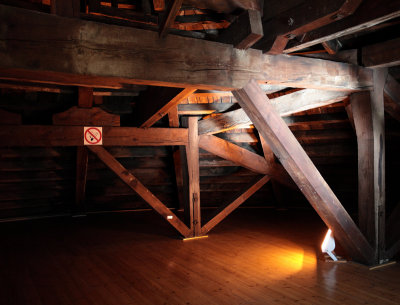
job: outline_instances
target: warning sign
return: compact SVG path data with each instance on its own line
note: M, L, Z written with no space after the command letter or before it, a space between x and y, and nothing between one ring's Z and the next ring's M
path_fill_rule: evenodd
M84 127L84 145L102 145L102 127Z

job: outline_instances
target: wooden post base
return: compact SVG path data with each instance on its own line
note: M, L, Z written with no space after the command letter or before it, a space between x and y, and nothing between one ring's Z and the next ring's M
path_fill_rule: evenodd
M201 235L203 236L198 236L185 238L181 239L184 241L188 241L197 240L201 239L208 238L208 235Z

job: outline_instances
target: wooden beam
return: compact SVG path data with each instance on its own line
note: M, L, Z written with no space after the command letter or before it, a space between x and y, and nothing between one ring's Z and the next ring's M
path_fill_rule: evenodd
M385 259L382 256L385 249L384 235L385 227L380 235L380 225L384 225L385 189L385 148L383 94L384 75L381 75L382 78L377 85L376 91L355 93L350 96L350 101L357 135L358 151L358 194L359 226L361 230L368 239L370 243L374 245L378 256L378 249L383 248L379 251L380 259ZM379 240L383 237L383 241Z
M189 207L189 195L188 191L189 187L187 167L186 151L184 146L173 147L173 158L177 190L177 194L179 202L179 209L185 211L185 207ZM169 122L169 126L173 128L179 128L180 124L177 105L170 110L168 114ZM190 226L190 222L185 223ZM190 218L189 216L184 218Z
M260 179L258 177L257 182L253 183L242 193L235 196L236 198L231 202L226 203L228 204L223 205L219 208L217 210L212 217L201 229L203 235L205 235L218 224L237 208L249 198L270 180L270 176L264 176Z
M162 38L166 36L168 32L168 29L171 28L180 9L182 5L183 1L184 0L169 0L169 6L168 6L166 14L163 21L160 26L159 31L159 36Z
M278 167L282 168L281 171L285 171L282 166L282 165L277 162L274 154L261 134L259 136L265 159L270 166ZM271 179L271 184L274 195L276 202L276 207L280 209L284 209L286 206L286 204L283 199L282 192L280 184L275 179ZM289 177L288 178L291 180Z
M346 98L347 94L348 93L335 91L326 91L310 89L302 90L276 98L271 100L271 103L275 110L282 116L287 116L294 113L328 105L342 100ZM240 109L225 113L219 116L210 118L199 122L199 134L213 134L237 128L242 128L250 125L251 121L247 115L241 108Z
M70 125L79 126L120 126L120 116L118 115L108 113L105 111L98 107L88 108L80 108L75 106L63 112L54 114L53 117L53 125L61 125L72 126Z
M197 90L194 88L186 88L184 89L174 88L152 87L145 90L141 96L141 101L137 104L137 108L135 109L136 117L136 122L140 127L145 128L149 128L155 123L163 117L173 108L177 106L180 102L186 98L191 94Z
M260 51L250 49L245 51L235 49L231 46L215 42L176 36L160 41L157 33L134 28L118 26L50 15L8 6L0 5L0 39L3 41L0 48L0 78L3 79L65 85L76 85L97 88L122 88L130 84L176 87L181 88L191 86L199 89L230 90L243 87L251 77L259 81L284 86L306 88L318 88L329 90L353 90L364 89L372 86L371 72L367 69L347 64L308 58L281 55L277 56L262 55ZM114 50L118 50L117 57Z
M264 158L248 150L237 145L227 141L211 135L201 135L199 139L199 147L216 155L224 159L232 161L239 165L257 173L264 174L269 174L273 171L273 167L268 164Z
M238 17L228 28L221 30L218 36L218 41L224 43L232 44L236 48L245 50L251 47L258 41L263 37L263 29L261 19L261 15L260 11L256 10L248 10L239 15Z
M85 204L86 184L88 165L88 151L86 147L82 146L78 146L77 149L76 175L76 188L75 201L74 214L86 214Z
M334 55L338 53L342 47L342 45L338 39L335 39L333 40L322 42L322 45L327 52L329 54Z
M297 36L339 20L350 15L355 11L362 1L363 0L352 0L348 1L338 0L332 0L327 2L322 5L320 1L316 0L306 1L288 10L283 12L277 16L264 22L263 26L267 34L255 47L271 54L281 54L285 48L289 40Z
M101 146L88 146L88 149L95 153L99 158L106 165L116 174L132 189L144 200L157 212L173 226L181 235L188 238L191 234L191 230L169 209L153 194L134 176L124 167L106 150Z
M199 147L198 124L198 117L189 117L188 122L188 131L189 129L188 143L186 147L187 160L189 184L189 209L190 213L191 227L193 230L193 236L201 236L201 226L200 203L200 181L199 158Z
M266 174L286 185L293 188L293 184L290 178L284 169L267 163L265 159L259 155L239 146L227 141L211 135L201 135L199 138L199 147L224 159L229 160L239 165L257 173Z
M362 62L364 66L371 68L378 68L396 66L400 64L400 56L399 52L400 46L400 37L395 39L391 40L368 46L362 48Z
M327 184L303 149L280 116L275 110L266 96L253 79L245 88L233 92L240 105L246 112L253 122L255 126L267 142L284 167L291 176L310 203L327 225L334 233L335 237L347 252L354 260L370 264L374 262L374 251L364 236L360 231Z
M178 111L179 115L205 115L213 113L225 112L231 108L233 108L238 105L235 103L203 103L199 104L182 104L178 105Z
M363 0L359 7L352 15L335 22L329 25L318 28L308 32L305 38L299 43L284 50L285 53L292 53L317 44L361 31L395 18L400 17L400 0L383 0L379 1L371 0Z
M2 126L0 129L0 147L21 147L25 146L30 147L37 146L41 147L48 146L79 146L83 145L83 127L79 126L53 126L31 125L21 125L17 126ZM127 127L113 127L103 126L103 146L171 146L186 145L188 141L188 130L183 128L176 128L172 129L164 128L156 128L146 129Z
M78 103L79 107L84 108L91 108L93 105L93 88L83 87L79 87L78 90Z

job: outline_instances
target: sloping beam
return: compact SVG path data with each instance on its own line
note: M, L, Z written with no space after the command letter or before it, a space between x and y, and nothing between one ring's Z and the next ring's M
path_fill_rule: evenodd
M273 99L270 102L274 109L282 116L287 116L294 113L328 105L342 100L346 98L347 94L348 93L336 91L326 91L310 89L302 90ZM251 124L251 121L247 115L241 108L240 109L225 113L219 116L210 118L199 122L199 134L213 134L237 128L242 128Z
M303 149L280 116L275 110L266 96L255 81L253 80L242 89L233 92L240 105L246 112L251 119L257 129L268 143L274 153L291 176L310 203L327 225L334 233L335 237L354 260L370 264L374 262L374 251L368 242L327 184Z
M83 126L53 126L31 125L21 125L19 126L2 126L0 129L0 147L20 147L25 146L29 147L36 146L42 147L45 146L78 146L83 145ZM103 146L173 146L186 145L188 141L188 130L183 128L156 128L146 129L127 127L113 127L103 126Z
M400 37L395 39L391 40L368 46L362 48L362 62L364 66L371 68L378 68L395 66L400 64L400 56L399 52L400 48Z
M188 128L189 132L188 139L188 143L186 147L186 151L188 171L189 197L189 207L191 228L193 231L193 236L201 236L201 226L200 203L200 179L199 156L199 147L198 124L198 117L188 117Z
M273 171L273 167L269 165L263 157L237 145L227 141L211 135L201 135L199 139L199 147L220 157L227 160L230 160L241 166L246 168L254 172L262 174L269 174Z
M167 114L172 108L177 106L180 102L186 98L196 90L195 88L187 88L183 89L175 88L149 87L141 96L141 101L137 104L137 108L135 109L136 117L136 122L140 127L145 128L149 128L155 123Z
M400 16L400 0L383 0L379 1L373 0L363 0L363 1L358 8L352 15L330 24L308 32L303 40L299 43L284 50L285 53L292 53L323 42L328 41L347 35L353 34L389 20L396 18Z
M191 230L169 209L154 195L134 176L124 167L106 150L101 146L92 145L94 146L88 146L88 149L98 156L101 161L106 165L118 176L133 190L144 200L157 212L165 219L181 234L185 237L191 236Z
M183 1L184 0L169 0L169 5L164 19L160 26L159 31L159 36L162 38L166 36L168 32L168 29L171 28L180 9L182 5Z
M202 89L230 90L243 87L251 77L259 81L290 87L317 88L328 90L357 90L372 86L371 72L367 69L352 65L315 59L281 55L277 56L262 55L260 51L250 49L245 51L236 49L226 44L178 36L172 36L160 41L157 33L139 29L105 24L70 18L64 18L8 6L0 5L0 78L4 79L67 85L78 85L99 88L122 88L129 84L136 84L184 88L190 86ZM192 50L202 50L197 53Z
M237 145L212 135L201 135L199 138L199 147L224 159L229 160L239 165L257 173L268 175L281 182L281 183L293 188L293 184L290 178L284 169L267 163L267 162L263 157Z
M362 1L363 0L351 0L347 1L341 0L334 0L328 1L322 5L319 0L313 0L309 1L305 1L271 19L264 22L263 26L267 34L255 47L271 54L281 54L285 48L289 40L295 37L346 17L350 15L355 11Z
M374 71L374 79L376 79L376 85L373 91L369 92L365 92L355 93L350 96L350 101L357 135L358 151L358 195L359 227L370 243L374 246L378 260L380 261L385 259L384 255L386 250L385 243L385 149L383 88L385 83L386 77L385 71Z
M247 10L240 15L228 28L224 29L219 33L218 37L218 41L224 43L233 44L235 48L245 50L251 47L258 41L263 37L263 29L261 19L261 15L260 11L254 10Z
M207 234L211 230L237 208L249 198L270 180L270 176L263 176L260 180L258 177L257 182L251 184L244 192L240 194L235 196L236 198L231 202L226 203L228 204L223 205L219 208L217 210L212 217L201 229L203 235Z

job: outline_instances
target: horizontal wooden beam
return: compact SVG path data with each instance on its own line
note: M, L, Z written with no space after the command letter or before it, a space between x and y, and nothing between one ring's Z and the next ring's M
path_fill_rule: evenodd
M253 80L242 89L233 92L240 105L251 119L257 129L264 138L274 153L299 187L302 192L322 219L333 232L335 237L354 260L370 264L374 262L374 250L368 242L327 184L319 172L296 139L286 124L272 106L268 98L260 88L256 82Z
M83 145L83 136L84 132L82 126L53 126L31 125L18 125L14 126L2 126L0 129L0 147L26 146L30 147L37 146L79 146ZM147 129L128 127L111 127L103 126L103 146L173 146L186 145L188 141L188 130L183 128L153 128Z
M371 73L368 69L343 63L332 62L323 60L282 55L277 56L263 55L261 51L250 49L245 51L236 49L226 44L178 36L173 36L161 41L156 32L127 27L123 27L57 16L1 5L0 12L0 79L32 81L54 84L87 86L95 88L122 88L128 84L140 84L183 88L190 86L200 89L230 90L243 87L251 77L261 82L291 87L316 88L331 90L356 90L372 87Z
M251 184L244 192L240 194L235 196L236 198L231 202L226 203L228 204L223 205L219 208L217 210L213 217L201 228L201 232L204 236L206 234L219 223L243 203L262 187L270 180L270 176L263 176L261 179L257 179L257 182Z
M342 100L346 98L347 94L348 93L336 91L326 91L310 89L305 89L270 100L271 104L278 113L282 116L287 116L294 113L311 109L328 105ZM199 122L199 134L213 134L237 128L242 128L251 124L251 121L247 115L241 108L237 110L231 111L218 116L203 120Z
M391 40L368 46L362 48L362 62L364 66L371 68L375 68L388 67L395 66L400 64L400 56L399 52L400 48L400 37L395 39Z
M156 211L176 229L180 233L185 237L191 236L191 230L169 209L154 195L134 176L113 157L104 147L98 146L89 146L88 148L94 153L116 174L131 188L142 198Z
M204 115L213 113L217 112L224 112L238 105L234 103L202 103L200 104L182 104L178 105L178 114L181 115Z
M63 112L54 114L53 117L53 124L56 125L92 126L120 126L120 116L118 115L108 113L100 108L99 107L87 108L80 108L75 106Z
M400 0L382 0L378 1L374 0L363 0L363 1L358 8L352 15L330 24L308 32L303 40L299 43L284 50L285 53L292 53L323 42L328 41L365 30L376 25L398 17L400 16Z

